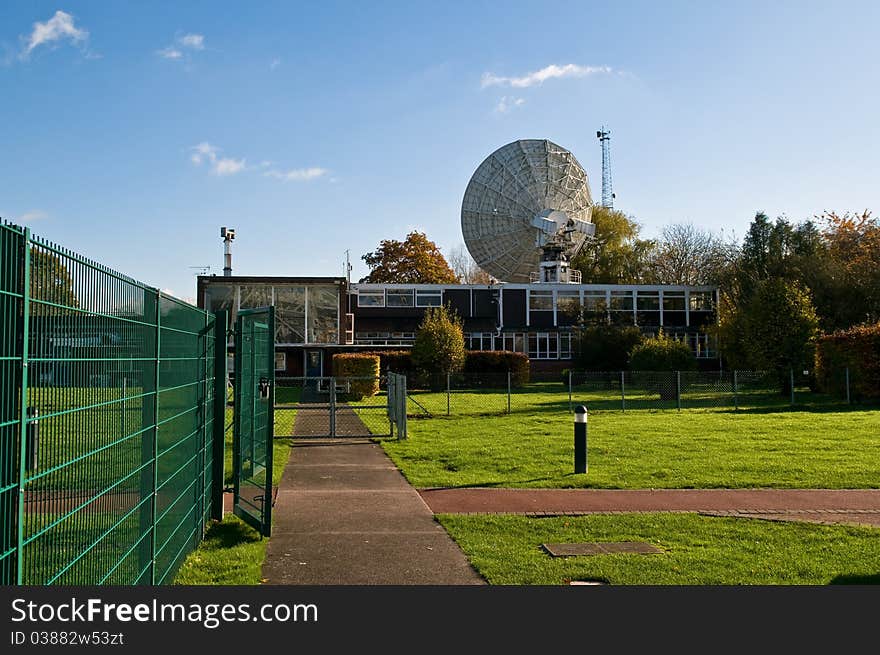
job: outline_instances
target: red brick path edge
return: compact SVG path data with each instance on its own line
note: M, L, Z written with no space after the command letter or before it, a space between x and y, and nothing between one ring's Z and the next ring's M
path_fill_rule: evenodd
M418 492L434 514L474 514L503 513L533 515L575 515L595 513L662 512L693 512L716 515L832 523L851 523L880 526L880 489L827 490L823 489L650 489L624 490L584 489L517 489L458 488L454 489L422 489Z

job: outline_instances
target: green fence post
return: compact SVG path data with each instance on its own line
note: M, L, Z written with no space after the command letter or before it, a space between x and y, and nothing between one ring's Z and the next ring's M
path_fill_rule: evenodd
M22 586L24 565L23 556L24 524L24 509L26 478L27 415L28 401L28 376L30 299L31 293L30 285L31 269L31 237L29 228L25 228L23 241L22 312L21 335L22 339L21 352L20 416L19 443L18 498L16 549L16 583Z
M228 315L226 310L215 312L214 383L214 402L213 439L212 448L213 456L212 505L211 518L218 521L222 520L224 512L223 493L225 482L225 421L227 398L228 363L227 356L227 327Z
M151 584L155 586L157 578L156 564L157 546L158 489L159 484L158 477L159 430L159 412L161 352L161 291L155 289L156 305L155 354L153 422L154 430L152 461L153 482L152 487L151 530Z
M511 373L508 369L507 376L507 414L509 415L511 412L511 384L512 382L511 377Z
M620 370L620 385L621 391L622 411L625 411L625 372Z
M336 377L329 377L329 437L336 437Z

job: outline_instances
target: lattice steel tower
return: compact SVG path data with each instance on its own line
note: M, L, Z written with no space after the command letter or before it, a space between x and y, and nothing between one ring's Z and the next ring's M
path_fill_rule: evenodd
M615 196L612 189L610 153L610 130L606 130L604 125L596 134L600 142L602 151L602 179L601 202L602 206L609 208L613 208L613 203Z

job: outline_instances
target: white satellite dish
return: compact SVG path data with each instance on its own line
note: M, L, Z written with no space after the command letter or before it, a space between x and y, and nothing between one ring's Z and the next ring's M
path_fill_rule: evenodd
M571 152L547 140L519 140L501 147L486 158L475 171L464 194L461 216L463 238L470 254L481 268L497 279L509 282L529 282L531 273L538 270L543 246L551 241L564 246L564 255L570 260L596 230L591 221L592 201L586 173Z

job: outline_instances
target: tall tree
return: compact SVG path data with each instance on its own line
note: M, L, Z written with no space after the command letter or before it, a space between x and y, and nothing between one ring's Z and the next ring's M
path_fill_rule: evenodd
M874 322L880 319L880 221L872 216L870 211L866 210L860 213L846 213L826 212L815 219L824 225L821 234L827 246L829 262L833 264L838 283L836 291L839 301L836 307L836 320L831 327L844 329L863 322Z
M458 279L435 243L427 238L425 233L414 231L409 233L404 241L390 240L382 240L375 251L361 256L371 270L360 282L373 283L386 283L443 284L456 283Z
M74 308L79 307L79 301L74 290L73 280L69 269L62 259L56 254L40 248L32 247L31 254L30 291L32 298ZM31 303L31 312L36 315L43 315L52 313L56 311L51 306L40 303Z
M661 238L651 256L651 267L653 282L661 284L693 285L718 284L724 276L726 271L735 260L738 253L738 246L731 241L727 241L689 223L680 223L667 226L663 229Z
M595 237L588 240L580 252L572 261L572 268L581 271L583 283L637 283L647 281L650 274L650 254L655 245L653 241L639 238L641 227L635 219L618 210L595 206L592 213L592 221L596 226Z
M457 277L459 282L463 284L492 284L493 278L481 268L471 256L464 244L459 244L451 250L448 260L450 266Z

